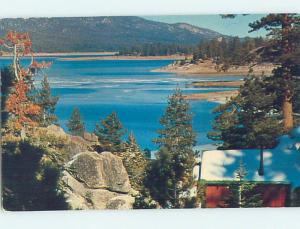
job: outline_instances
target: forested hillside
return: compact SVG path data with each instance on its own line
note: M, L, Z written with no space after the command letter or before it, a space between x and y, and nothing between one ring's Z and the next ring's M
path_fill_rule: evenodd
M77 17L75 18L31 18L25 19L21 18L13 19L0 19L0 36L4 36L10 30L21 32L28 32L32 38L33 44L33 49L37 52L72 52L121 51L127 53L133 51L141 51L140 47L147 45L152 51L154 46L161 50L165 50L163 54L179 51L186 51L189 47L194 46L202 42L221 36L221 34L211 30L198 27L183 23L171 24L152 21L137 17ZM146 50L143 54L147 54Z

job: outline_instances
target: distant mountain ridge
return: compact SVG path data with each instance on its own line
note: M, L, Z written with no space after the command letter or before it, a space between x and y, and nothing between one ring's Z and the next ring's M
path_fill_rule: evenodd
M184 45L189 46L196 45L203 41L207 41L214 38L221 37L221 34L212 30L202 28L185 23L170 24L166 23L147 20L140 17L128 16L121 16L117 17L82 17L48 18L32 18L0 19L0 36L4 35L10 30L14 30L20 32L28 32L32 38L33 42L33 47L36 52L80 52L103 51L118 51L122 49L138 45L159 43L169 45Z

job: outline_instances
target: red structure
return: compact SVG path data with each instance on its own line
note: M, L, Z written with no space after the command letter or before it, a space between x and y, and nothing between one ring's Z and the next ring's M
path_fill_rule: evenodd
M225 199L230 196L230 191L228 186L214 185L208 185L210 186L206 186L205 193L205 207L208 208L213 208L226 207L225 204Z
M283 183L266 183L261 182L257 183L257 187L255 188L255 192L261 194L263 201L263 207L284 207L288 205L288 201L290 194L290 185ZM228 203L225 202L230 198L231 191L230 188L230 182L225 182L223 183L219 182L217 183L210 183L206 184L205 189L205 202L204 207L209 208L224 208L228 207Z

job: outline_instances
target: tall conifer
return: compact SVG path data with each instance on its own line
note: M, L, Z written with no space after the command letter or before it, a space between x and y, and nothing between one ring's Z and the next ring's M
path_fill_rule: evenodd
M42 111L40 115L39 120L42 126L47 126L52 124L56 122L57 118L55 114L54 115L56 105L58 101L59 98L55 96L52 96L51 91L50 85L48 81L48 78L45 74L44 78L41 83L41 89L39 89L36 96L35 97L36 103L40 106Z
M78 136L83 136L85 129L79 109L76 107L75 107L71 115L70 119L67 124L67 126L71 134Z
M152 197L156 200L165 208L181 208L186 206L186 202L190 199L189 192L194 183L192 171L195 164L195 156L193 151L193 147L195 144L195 134L192 128L192 116L189 109L189 104L184 98L181 91L177 89L172 96L169 97L167 109L166 110L160 121L163 128L158 131L160 137L154 140L158 145L159 149L149 174L148 179L148 185Z
M278 87L278 91L282 92L281 97L281 102L283 117L284 130L288 131L292 129L294 125L293 110L293 99L295 91L293 85L294 77L299 76L299 72L295 70L299 68L299 59L300 35L299 31L300 27L300 16L297 14L269 14L259 20L249 24L251 31L256 31L261 29L265 29L270 32L266 35L269 37L269 42L262 49L257 52L259 59L277 64L278 66L274 71L274 76L279 82L280 87Z
M103 150L105 150L113 152L119 152L122 150L123 146L122 138L125 132L123 128L123 126L116 113L117 112L113 112L105 119L101 121L101 124L96 124L96 127L94 133L98 136L100 144Z

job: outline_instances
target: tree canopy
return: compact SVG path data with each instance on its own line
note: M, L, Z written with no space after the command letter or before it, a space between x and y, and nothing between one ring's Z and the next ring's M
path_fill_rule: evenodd
M147 187L149 188L151 196L165 208L179 208L186 207L190 197L189 193L194 184L194 180L192 171L195 164L195 154L192 147L195 145L195 134L192 127L192 115L190 112L188 103L184 98L180 90L176 89L173 95L169 96L168 105L165 112L160 121L162 128L158 131L159 137L153 141L158 144L159 149L156 155L156 160L153 161L147 178L148 182Z

